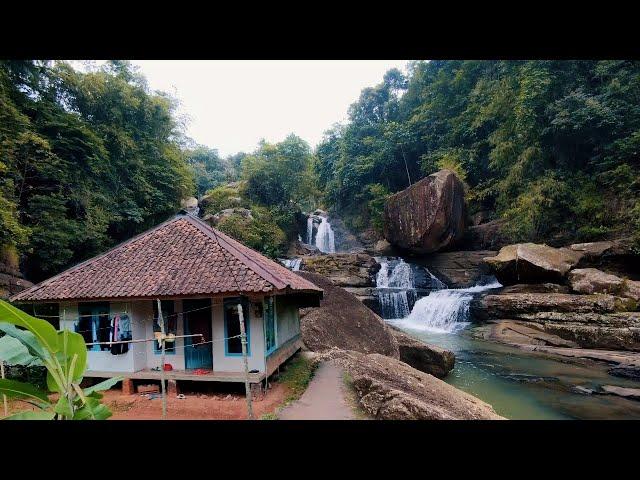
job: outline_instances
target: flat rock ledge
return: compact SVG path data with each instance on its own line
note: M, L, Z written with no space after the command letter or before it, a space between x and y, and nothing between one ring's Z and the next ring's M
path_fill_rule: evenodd
M473 396L459 390L429 374L420 371L399 360L378 354L364 354L357 352L334 349L322 355L333 359L345 369L358 396L360 406L375 419L396 420L498 420L504 418L495 413L491 406Z

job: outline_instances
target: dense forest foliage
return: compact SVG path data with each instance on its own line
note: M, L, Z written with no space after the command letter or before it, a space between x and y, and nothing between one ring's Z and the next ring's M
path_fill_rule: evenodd
M249 246L273 257L283 254L290 242L296 239L300 230L300 218L303 210L308 211L321 202L322 194L317 188L317 177L314 170L314 159L310 146L302 139L294 135L290 135L281 142L274 144L261 141L256 151L241 158L239 164L239 181L235 184L222 185L209 191L204 204L205 213L213 214L231 208L251 210L251 217L241 210L224 216L216 226Z
M554 238L590 240L640 231L640 63L627 61L432 61L411 63L407 77L397 70L388 71L380 85L363 90L358 101L350 107L348 123L330 129L317 150L319 183L331 208L339 213L357 230L380 226L382 209L387 195L405 188L417 180L442 168L453 169L467 183L470 212L484 211L505 221L505 231L512 240L542 241Z
M115 242L128 238L175 213L182 197L193 190L193 176L184 160L181 131L174 114L175 100L159 93L150 93L145 81L125 62L110 62L96 71L80 73L64 62L3 61L0 65L0 242L5 252L16 248L24 255L23 268L28 278L38 280L82 259L102 251Z

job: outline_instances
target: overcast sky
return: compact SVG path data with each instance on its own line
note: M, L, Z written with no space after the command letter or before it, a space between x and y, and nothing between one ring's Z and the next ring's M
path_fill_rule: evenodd
M262 137L270 142L282 141L289 133L295 133L315 147L322 137L323 132L336 122L345 121L349 105L356 101L362 89L380 83L385 72L395 66L406 72L407 60L383 61L133 61L147 78L151 89L170 92L181 101L180 113L188 116L187 134L197 142L219 150L223 156L241 151L251 152Z

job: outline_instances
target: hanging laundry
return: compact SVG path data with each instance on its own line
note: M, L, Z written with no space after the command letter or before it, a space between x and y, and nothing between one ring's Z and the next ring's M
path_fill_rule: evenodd
M112 332L110 341L117 342L132 340L131 329L131 323L128 315L126 314L120 315L118 314L114 316L112 323ZM128 352L129 348L129 343L113 343L110 347L111 354L116 355L120 355Z

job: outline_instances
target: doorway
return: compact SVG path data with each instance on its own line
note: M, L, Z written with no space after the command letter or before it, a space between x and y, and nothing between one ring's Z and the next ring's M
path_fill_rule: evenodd
M199 334L203 337L189 337L185 338L185 369L192 369L202 368L207 369L212 369L213 365L212 350L212 320L211 299L199 299L197 300L184 300L183 305L184 329L185 335L190 335ZM208 342L201 345L192 346L203 342Z

